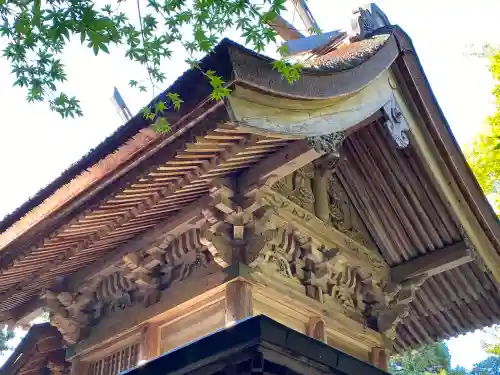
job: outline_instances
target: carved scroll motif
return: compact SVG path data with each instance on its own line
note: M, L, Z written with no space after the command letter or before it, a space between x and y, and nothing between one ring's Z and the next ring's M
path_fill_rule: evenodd
M365 295L370 292L376 294L370 287L372 283L364 278L357 268L348 264L344 256L336 249L328 249L316 243L310 238L291 228L280 227L266 232L266 239L253 246L255 259L249 265L269 277L285 278L301 287L307 296L325 304L332 303L344 309L348 315L361 319L365 308Z
M314 212L314 203L315 199L312 188L312 183L314 176L314 172L312 164L310 164L296 171L275 183L273 189L277 191L301 207L311 212Z
M373 267L380 270L384 267L384 262L376 253L376 247L356 210L352 204L340 182L334 173L330 173L326 186L327 191L324 205L328 205L328 212L325 213L326 219L322 219L327 226L334 228L348 237L344 242L345 247L357 253L363 258L367 259ZM270 203L278 209L290 210L295 217L305 223L311 220L315 211L315 203L319 198L321 202L321 197L315 197L313 188L315 181L314 166L309 164L284 178L273 185L272 189L278 193L266 196ZM290 200L305 211L300 210L290 204Z
M307 232L317 233L325 238L330 236L328 227L313 214L292 202L281 194L275 191L276 186L273 186L272 190L262 190L260 200L262 204L266 204L273 207L277 210L277 216L296 225L308 227ZM367 247L348 236L351 232L346 230L345 237L341 238L341 243L337 242L343 249L353 253L357 253L361 261L369 264L372 270L366 269L367 272L375 271L378 273L384 274L387 269L387 265L381 256L376 252L378 251Z
M346 136L344 132L338 132L325 135L306 138L307 141L311 147L315 149L318 153L323 154L331 154L338 155L343 142Z
M194 229L186 232L174 239L170 239L160 247L158 245L153 252L140 255L135 252L124 257L121 271L90 280L82 285L77 292L71 293L67 292L57 293L48 291L42 296L49 312L51 324L57 328L68 343L75 343L86 333L89 327L95 325L105 316L138 304L142 304L146 307L159 301L160 291L189 278L200 269L206 268L212 259L205 247L200 240L201 233L199 229Z
M406 148L409 144L409 140L408 136L409 130L409 125L403 114L395 97L393 95L390 100L382 107L385 119L385 125L396 144L398 148Z
M90 316L82 310L88 302L79 305L79 309L74 308L74 309L69 308L73 300L73 296L69 295L71 300L68 299L68 293L57 294L51 291L46 291L41 297L45 300L46 307L49 312L49 322L60 331L65 341L71 344L76 343L85 329L88 325L90 321Z
M389 338L394 338L397 327L409 313L410 304L414 299L418 290L427 278L426 274L397 284L379 281L367 275L356 266L349 263L338 249L327 249L291 227L279 227L267 230L261 242L255 242L253 248L254 260L248 264L257 271L262 273L270 278L282 278L288 282L296 283L304 291L305 295L318 301L323 304L334 304L343 309L344 313L354 319L367 324L371 328L379 331Z

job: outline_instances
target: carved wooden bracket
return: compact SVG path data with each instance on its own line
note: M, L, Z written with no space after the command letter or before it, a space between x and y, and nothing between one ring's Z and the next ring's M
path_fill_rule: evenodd
M388 275L389 269L383 258L379 255L377 250L368 248L351 237L327 225L309 210L305 209L272 189L264 186L259 193L260 204L274 209L276 213L273 217L275 223L279 223L292 226L299 232L323 245L328 249L337 247L344 257L352 264L358 266L361 271L374 276L379 280L388 280Z
M395 142L398 148L406 148L409 144L409 140L408 136L409 130L409 125L403 114L395 97L394 96L382 107L385 119L385 126L389 131L391 136Z
M367 272L360 272L360 267L351 265L339 249L326 247L315 239L306 235L292 226L281 223L281 226L269 229L261 236L261 240L249 244L246 250L250 260L249 264L254 270L254 274L260 274L269 280L273 279L294 290L316 300L321 303L343 313L360 322L364 322L363 313L365 309L365 294L380 295L374 291L378 284L374 282ZM270 227L280 222L273 219L269 223ZM381 296L381 301L385 298Z
M381 304L374 309L374 314L377 318L377 329L391 339L395 339L397 326L408 316L411 302L415 299L417 290L421 287L428 277L424 274L416 277L412 279L406 280L400 284L388 284L384 290L385 296L386 297L385 304Z
M51 324L61 332L66 342L73 344L80 340L88 331L90 327L96 325L105 316L137 304L143 304L147 307L159 301L160 291L170 287L191 277L196 271L207 267L212 258L206 250L203 243L200 229L190 229L174 239L170 238L152 252L134 253L125 256L119 271L92 279L81 285L77 291L71 292L60 292L46 291L42 297L49 312Z
M214 204L209 208L203 211L207 222L202 229L202 233L200 241L208 248L215 260L221 267L225 268L235 263L248 261L248 254L247 247L258 246L262 240L262 235L265 230L265 224L269 219L272 210L263 206L254 198L246 198L236 195L233 190L228 188L220 191L214 199ZM249 250L250 254L254 250Z

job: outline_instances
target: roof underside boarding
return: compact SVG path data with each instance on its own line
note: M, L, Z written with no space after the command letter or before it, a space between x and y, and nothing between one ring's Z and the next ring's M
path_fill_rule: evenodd
M375 122L347 138L342 151L342 161L337 169L336 174L344 187L351 202L355 206L375 244L391 268L396 269L398 265L406 264L425 255L442 251L450 253L457 248L465 248L463 228L436 186L434 179L420 157L418 151L411 145L404 149L394 148L394 142L382 121ZM467 263L430 277L416 293L416 298L410 303L410 314L397 329L398 335L394 343L395 348L399 351L453 336L496 323L500 315L500 298L498 286L491 274L474 261Z

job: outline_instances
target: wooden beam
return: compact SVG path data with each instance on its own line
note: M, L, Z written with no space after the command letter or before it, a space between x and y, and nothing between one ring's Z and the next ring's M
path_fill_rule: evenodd
M398 283L411 278L425 274L429 276L435 275L473 261L473 259L468 249L466 244L462 241L427 254L418 257L414 259L393 267L390 270L391 278L393 282Z
M18 307L12 311L13 318L17 324L21 326L23 325L27 325L42 314L43 303L41 299L37 296L28 302Z
M148 361L160 355L160 335L161 331L160 327L154 324L147 324L142 327L142 332L140 340L139 357L139 363L142 361Z
M68 286L69 290L75 290L81 282L83 280L91 278L109 267L122 260L123 257L128 254L152 245L158 238L174 231L184 231L186 226L199 217L201 220L202 214L202 209L206 208L211 203L212 199L211 195L206 195L189 204L176 215L161 222L129 242L119 247L110 253L94 262L82 269L74 273L68 280Z
M388 361L389 363L388 353L387 349L383 348L375 347L376 348L372 348L369 354L369 362L376 367L386 372L388 371Z
M327 341L327 337L326 328L324 320L318 317L311 317L310 316L309 321L307 324L306 331L307 335L313 338L326 343Z
M318 158L322 155L310 146L306 140L298 140L290 143L288 146L262 161L247 171L241 174L237 182L239 193L244 196L250 196L256 192L262 185L272 185L277 181Z
M285 41L294 40L304 38L304 35L297 30L294 26L280 16L277 16L273 21L269 21L268 24L271 28L275 30L278 35Z

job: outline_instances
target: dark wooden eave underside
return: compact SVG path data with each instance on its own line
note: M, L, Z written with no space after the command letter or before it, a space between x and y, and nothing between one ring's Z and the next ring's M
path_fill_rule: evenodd
M418 291L416 299L411 303L410 315L399 327L395 347L398 351L453 336L496 323L500 315L500 295L498 287L491 275L484 272L475 262L460 261L466 249L459 222L436 187L433 177L422 161L417 150L412 145L402 150L395 147L387 130L379 120L349 136L342 149L343 159L335 172L381 253L392 269L404 272L406 277L418 275L410 273L416 262L411 262L441 252L439 260L448 259L441 263L424 262L420 267L446 267L445 262L459 261L453 268L440 271L426 281ZM392 274L401 281L404 276Z
M215 113L213 117L207 119L173 141L162 154L163 162L158 161L154 167L146 173L139 175L133 183L106 196L101 197L99 204L82 212L65 223L48 237L43 238L13 259L0 271L0 312L11 310L36 297L44 287L50 286L58 276L66 276L96 261L160 222L172 217L183 208L209 194L216 179L223 179L239 172L264 159L287 145L291 141L256 136L233 130L220 122L225 120L224 115Z
M51 363L63 367L65 364L65 352L63 340L59 332L48 323L33 325L21 342L3 365L1 366L0 371L3 375L45 375L48 370L47 366Z

